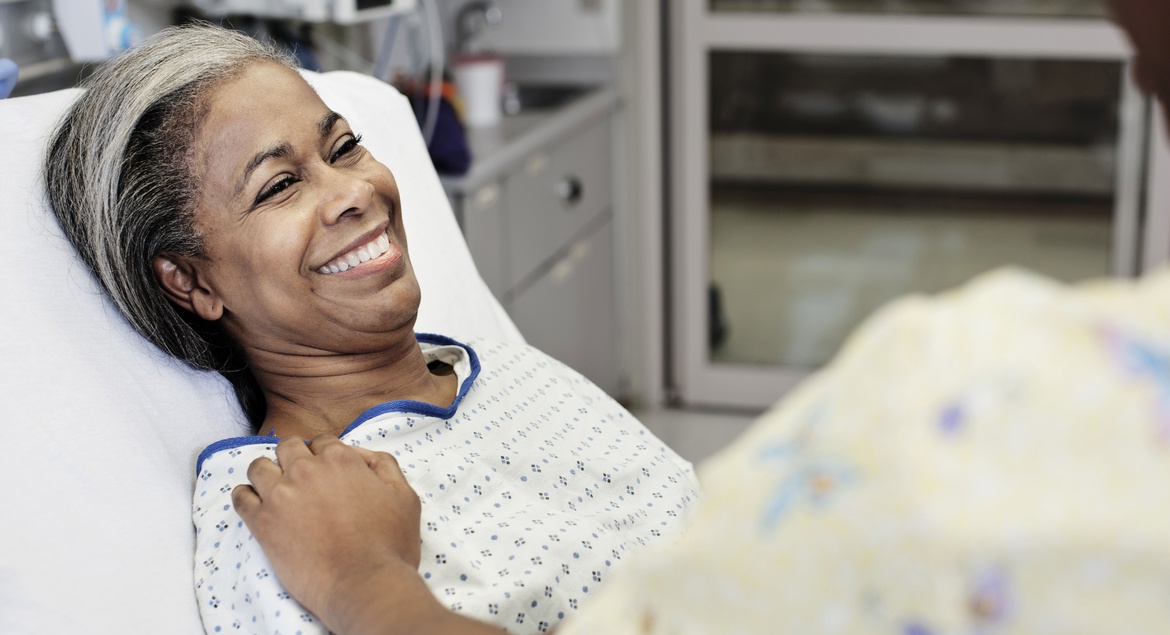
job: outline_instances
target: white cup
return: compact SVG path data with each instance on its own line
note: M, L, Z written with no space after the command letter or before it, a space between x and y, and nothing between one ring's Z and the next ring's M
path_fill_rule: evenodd
M456 88L464 103L465 109L465 123L471 127L485 127L497 124L501 117L501 101L504 78L504 62L500 57L492 55L478 55L456 59L453 72Z

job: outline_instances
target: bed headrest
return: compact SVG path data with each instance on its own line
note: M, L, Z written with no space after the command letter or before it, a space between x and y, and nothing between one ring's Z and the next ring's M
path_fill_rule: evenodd
M192 586L193 531L190 510L196 456L207 443L244 432L243 418L226 383L214 374L196 372L171 359L137 336L102 293L61 233L45 203L38 169L53 126L79 91L70 90L0 102L0 250L9 260L8 272L0 278L0 423L5 441L0 462L0 633L118 632L202 633ZM391 87L361 74L337 72L305 75L330 107L346 116L372 153L393 170L400 188L411 256L423 293L417 330L519 341L519 333L479 277L433 168L408 102Z

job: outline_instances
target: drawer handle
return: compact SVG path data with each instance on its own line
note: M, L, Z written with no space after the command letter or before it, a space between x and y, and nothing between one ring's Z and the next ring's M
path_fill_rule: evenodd
M579 178L575 176L565 176L556 184L556 192L558 197L564 202L570 205L574 205L579 202L583 194L583 187Z

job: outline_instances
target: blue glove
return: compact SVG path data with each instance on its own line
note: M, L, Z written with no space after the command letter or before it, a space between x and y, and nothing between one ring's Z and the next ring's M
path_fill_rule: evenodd
M7 98L15 86L18 76L18 66L8 58L0 58L0 99Z

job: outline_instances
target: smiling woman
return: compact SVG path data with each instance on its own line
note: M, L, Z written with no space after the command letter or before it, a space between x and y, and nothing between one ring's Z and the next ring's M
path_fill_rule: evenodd
M386 400L407 398L449 406L456 393L454 376L429 373L412 333L420 292L408 259L398 189L390 170L366 152L344 118L330 110L295 71L274 63L253 63L208 92L200 126L189 155L193 181L203 184L194 202L195 229L205 249L197 256L163 252L153 259L154 273L173 304L209 323L217 323L247 358L251 371L264 390L267 412L261 432L307 436L343 430L359 413ZM382 251L372 259L371 245ZM332 265L338 273L321 272Z
M617 403L572 370L527 346L413 333L421 294L411 263L398 186L391 171L369 152L345 118L325 104L285 58L243 35L205 25L165 31L95 72L54 135L44 169L51 205L68 236L126 318L142 335L178 359L229 377L258 435L219 440L200 454L193 509L197 535L194 586L207 632L246 627L251 632L321 632L326 628L285 591L233 504L232 493L252 476L262 479L279 455L284 473L296 472L288 458L303 436L338 435L343 443L393 454L421 503L390 542L417 546L422 526L421 551L406 559L445 608L521 632L543 632L575 610L630 551L679 533L697 490L691 467L654 437ZM261 499L274 492L256 483ZM337 496L362 496L358 489Z
M247 38L218 38L213 30L191 29L182 37L152 41L153 57L169 60L165 72L144 72L140 64L129 64L136 54L123 56L122 63L105 65L87 85L86 93L62 122L49 147L44 173L49 201L63 230L113 301L138 332L165 351L201 369L222 372L231 382L248 416L255 424L264 419L264 400L254 379L243 370L246 363L220 332L196 317L173 306L160 292L151 270L154 257L163 252L193 257L204 250L194 226L195 183L188 169L197 123L206 104L202 93L236 73L243 64L263 60L292 68L292 61Z

